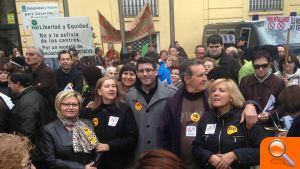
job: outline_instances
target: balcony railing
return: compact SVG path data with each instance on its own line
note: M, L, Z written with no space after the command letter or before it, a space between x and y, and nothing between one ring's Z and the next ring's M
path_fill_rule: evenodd
M154 16L158 16L158 0L123 0L123 5L124 17L135 17L148 1L151 7L153 17Z
M283 0L250 0L250 7L249 11L252 12L260 12L277 11L282 11L283 9Z

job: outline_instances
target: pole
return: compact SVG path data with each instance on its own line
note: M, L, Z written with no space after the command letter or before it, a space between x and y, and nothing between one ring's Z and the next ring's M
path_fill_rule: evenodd
M69 17L69 13L68 0L63 0L63 4L64 14L65 17Z
M289 43L290 39L289 41L290 37L290 29L289 27L287 34L287 40L285 48L286 49L285 54L285 65L289 64L288 63L289 49ZM285 69L283 72L284 73L283 75L285 78L286 73Z
M125 34L125 25L124 21L123 8L123 2L122 0L118 0L119 12L120 28L122 44L122 49L121 53L123 54L127 54Z
M174 18L174 0L169 0L169 4L170 18L170 44L173 44L175 41L175 33Z

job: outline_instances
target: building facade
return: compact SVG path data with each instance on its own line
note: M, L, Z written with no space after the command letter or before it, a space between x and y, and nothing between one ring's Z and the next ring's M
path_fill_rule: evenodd
M174 0L175 40L179 41L182 47L184 47L190 57L194 57L194 46L201 44L203 31L204 26L209 23L227 22L236 21L251 20L253 15L258 14L261 20L268 15L288 15L292 12L297 12L298 16L300 13L300 1L290 0L200 0L192 0L186 1L178 0ZM20 47L24 50L29 46L34 46L33 39L29 30L23 28L20 5L30 3L58 3L59 11L60 16L88 16L94 32L94 43L101 46L100 34L97 11L99 11L117 28L119 28L119 15L118 0L87 0L83 1L75 0L0 0L0 48L6 48L11 51L12 46ZM123 8L125 19L125 27L129 24L146 2L150 3L152 8L155 27L156 32L150 38L157 44L158 50L168 49L170 42L170 10L169 1L165 0L123 0ZM133 44L137 50L145 43L149 41L149 36ZM116 49L120 50L120 44L116 44ZM107 45L103 44L105 50Z

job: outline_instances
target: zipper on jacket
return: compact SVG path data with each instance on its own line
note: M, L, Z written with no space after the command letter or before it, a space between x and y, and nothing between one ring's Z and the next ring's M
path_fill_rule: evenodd
M221 154L221 133L224 126L224 120L222 117L222 124L219 134L219 154Z

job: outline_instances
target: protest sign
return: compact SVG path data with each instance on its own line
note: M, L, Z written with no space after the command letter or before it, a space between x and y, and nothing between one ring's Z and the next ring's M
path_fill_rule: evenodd
M300 16L295 16L291 18L291 30L296 31L300 31Z
M88 17L54 17L56 18L40 19L33 19L31 25L31 29L35 44L36 47L40 47L44 52L46 58L55 58L60 50L67 50L70 48L75 48L81 56L89 56L94 55L94 47L91 28Z
M291 17L289 16L267 16L264 23L264 27L267 29L272 30L278 30L282 31L287 30L290 28L291 24Z
M59 13L58 4L56 3L44 3L40 4L22 4L21 7L21 13L23 24L24 29L29 29L30 27L30 23L32 19L36 19L54 17L59 17Z

